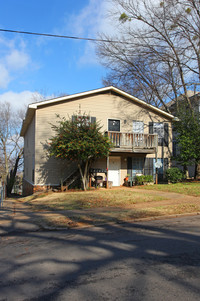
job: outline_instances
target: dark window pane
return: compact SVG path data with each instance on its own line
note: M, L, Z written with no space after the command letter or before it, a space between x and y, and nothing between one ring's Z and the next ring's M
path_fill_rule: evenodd
M167 146L168 147L169 133L169 128L167 123L164 123L164 146Z
M153 122L149 122L149 134L153 134Z
M108 131L118 131L119 133L120 129L120 120L109 119L108 122Z
M95 123L96 121L96 117L91 117L91 123Z
M153 163L153 158L145 158L144 169L144 175L150 175L154 176Z

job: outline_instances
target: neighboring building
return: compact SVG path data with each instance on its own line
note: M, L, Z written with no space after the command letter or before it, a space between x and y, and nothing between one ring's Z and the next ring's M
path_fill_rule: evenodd
M77 167L75 163L49 158L46 151L48 143L48 139L54 135L51 125L57 122L56 114L72 119L74 115L80 115L87 114L91 117L91 121L96 120L102 125L102 131L109 136L114 145L110 152L109 158L99 160L92 165L93 172L105 176L104 172L108 169L108 180L113 182L113 186L118 186L122 185L127 174L133 177L137 174L148 174L155 175L155 162L158 161L163 163L162 167L158 169L159 179L163 178L164 171L170 163L170 157L172 153L172 128L171 124L174 116L148 104L114 87L107 87L86 92L35 103L29 105L26 116L21 130L21 134L24 138L24 179L23 186L24 194L30 194L36 191L52 186L58 186L69 178L77 171Z
M188 97L191 103L191 105L195 111L200 113L200 92L196 92L189 90L186 92L188 93ZM180 108L185 98L185 95L183 94L178 97L177 101L175 100L173 100L167 103L166 106L170 112L174 115L176 115L176 113L179 106ZM162 108L164 110L165 110L163 106Z
M174 115L177 115L177 110L186 102L185 95L183 94L179 96L177 102L174 100L170 101L167 105L168 110ZM196 92L188 90L187 92L192 107L194 111L200 113L200 92ZM173 157L176 157L180 152L177 142L176 137L177 135L175 131L173 130L172 129L173 145L172 147L173 151L172 150ZM188 167L188 174L189 178L193 178L195 175L195 165L191 165L189 166ZM181 165L176 161L172 161L172 166L175 166L181 169L183 169Z

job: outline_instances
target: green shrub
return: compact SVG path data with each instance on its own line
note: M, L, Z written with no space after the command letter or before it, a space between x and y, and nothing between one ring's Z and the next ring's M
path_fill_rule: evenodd
M144 180L144 175L140 175L142 176L136 176L135 179L136 185L142 185Z
M175 167L171 168L167 170L166 171L166 179L172 183L174 183L181 182L183 179L183 173L179 168Z
M151 175L146 175L145 178L145 180L143 181L148 182L154 182L153 176Z
M136 176L135 180L137 185L143 185L145 181L146 182L153 182L153 176L151 175L143 175L139 176Z

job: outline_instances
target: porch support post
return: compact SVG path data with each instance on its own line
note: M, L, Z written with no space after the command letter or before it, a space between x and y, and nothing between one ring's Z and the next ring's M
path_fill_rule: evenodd
M158 168L156 166L156 180L155 178L156 182L155 180L156 184L155 182L156 186L158 183ZM156 163L157 161L157 147L156 149L156 153L155 151L156 157Z
M109 154L107 157L107 169L106 167L107 172L106 183L106 187L108 190L109 186L108 183L108 179L109 165Z

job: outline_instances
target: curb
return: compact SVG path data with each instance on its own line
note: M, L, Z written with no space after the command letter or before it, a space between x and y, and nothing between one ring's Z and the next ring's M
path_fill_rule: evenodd
M200 215L200 212L196 212L192 213L178 214L162 216L149 217L143 218L133 219L126 221L112 222L102 223L94 225L89 225L66 227L57 227L41 225L39 232L40 230L53 231L61 231L66 230L87 228L96 227L100 227L106 225L124 224L129 223L133 223L149 221L160 220L170 219L175 218L179 218L183 217Z

